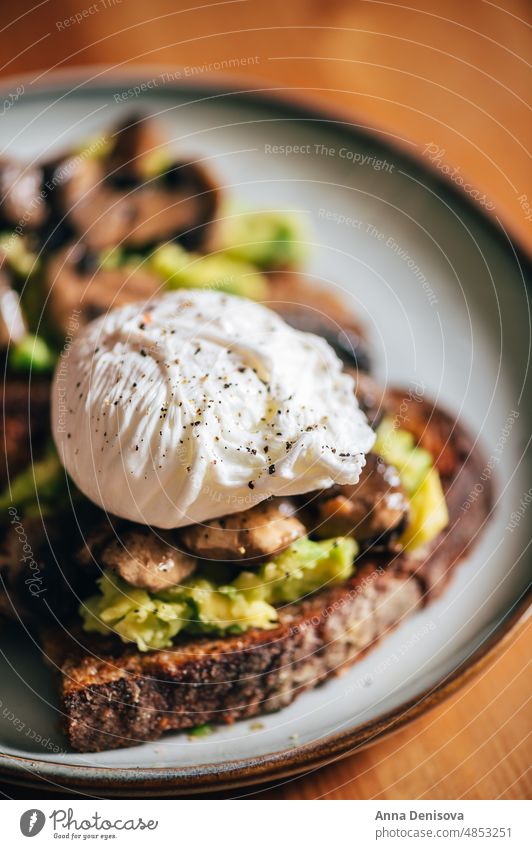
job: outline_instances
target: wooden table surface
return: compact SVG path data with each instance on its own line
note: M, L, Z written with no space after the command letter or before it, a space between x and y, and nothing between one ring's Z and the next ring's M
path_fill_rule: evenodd
M458 168L460 175L489 198L505 227L530 251L532 190L530 155L532 128L530 113L531 6L527 0L407 0L398 3L379 0L237 0L198 3L181 0L26 0L4 9L0 27L0 76L7 78L29 73L43 83L51 70L93 66L88 75L98 74L102 68L124 70L134 65L195 66L194 75L216 70L216 63L231 64L234 82L260 79L259 87L288 89L295 97L299 92L345 108L363 125L387 131L391 140L413 142L420 154L430 144L438 145L440 161ZM530 798L530 734L532 723L527 675L532 639L532 627L528 624L489 669L443 705L409 727L370 748L322 770L256 793L257 798L391 798ZM31 799L33 792L4 789L5 794Z

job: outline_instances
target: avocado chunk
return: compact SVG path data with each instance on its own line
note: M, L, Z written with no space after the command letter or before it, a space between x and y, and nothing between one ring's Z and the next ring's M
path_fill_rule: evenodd
M321 541L313 541L304 536L278 556L262 566L257 576L253 573L241 573L234 582L236 587L267 599L272 604L277 604L295 601L330 584L344 581L352 574L354 559L358 551L358 547L354 539L347 537L338 537Z
M432 468L433 462L431 454L424 449L415 446L414 436L406 430L395 427L393 419L386 417L381 423L377 430L377 439L373 449L374 453L381 455L384 460L397 468L403 485L410 496L420 485L428 471Z
M401 545L408 551L412 551L431 541L447 526L449 519L447 507L439 475L436 469L432 468L424 477L419 486L410 498L410 520L400 539Z
M14 371L21 372L28 372L32 370L36 372L43 373L51 371L55 365L56 359L56 355L42 337L31 334L27 334L24 338L11 346L9 354L9 364Z
M271 210L272 211L253 212L228 216L221 222L220 248L230 256L264 269L285 269L299 266L305 257L307 238L301 219L293 213Z
M56 502L59 496L63 496L66 474L54 449L49 449L46 455L40 460L29 465L18 475L11 482L0 496L0 514L12 506L22 508L25 514L38 512L40 506L44 509L47 502Z
M165 281L168 289L189 288L210 288L260 301L268 296L268 286L266 278L252 265L221 253L201 255L190 252L173 243L160 246L154 252L149 263L152 271Z
M406 551L412 551L419 548L434 539L448 525L449 517L446 502L439 474L433 463L432 455L426 450L416 446L414 436L406 430L395 428L393 420L385 417L377 431L377 439L373 450L397 468L401 481L409 497L410 517L408 524L399 541Z
M7 264L16 276L20 278L25 279L34 274L39 269L39 260L36 254L30 250L27 243L27 239L15 233L3 232L0 235L0 253L5 256Z
M267 629L274 627L278 619L276 604L295 601L328 585L346 580L353 572L357 545L350 537L314 542L305 537L299 540L277 557L263 564L256 572L244 571L231 580L231 570L224 566L203 564L191 578L180 585L158 592L135 589L110 571L105 571L98 582L100 593L89 598L80 608L85 630L102 633L114 632L125 642L135 642L141 651L171 647L174 636L182 632L220 634L241 633L253 627Z

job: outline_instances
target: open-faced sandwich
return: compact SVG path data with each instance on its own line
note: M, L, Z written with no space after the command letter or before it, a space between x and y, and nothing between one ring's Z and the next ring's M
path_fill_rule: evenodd
M146 135L128 125L84 174L88 156L64 167L53 205L35 221L41 240L62 228L67 246L56 243L39 276L49 295L48 323L58 335L78 320L58 354L51 394L46 377L30 383L30 415L20 424L24 395L21 369L48 371L54 340L8 332L13 347L6 359L6 490L0 498L3 525L1 610L36 631L60 688L61 713L70 745L81 752L109 749L158 738L164 731L232 721L279 709L352 663L402 620L441 592L460 558L474 541L489 508L488 487L467 511L461 508L484 466L472 439L457 422L412 390L382 389L367 375L368 359L362 333L335 296L311 288L295 270L297 239L276 216L249 216L218 228L213 216L221 194L203 168L146 155ZM182 215L163 213L174 202L183 205ZM134 199L128 227L123 224L130 194ZM53 442L47 425L50 393Z

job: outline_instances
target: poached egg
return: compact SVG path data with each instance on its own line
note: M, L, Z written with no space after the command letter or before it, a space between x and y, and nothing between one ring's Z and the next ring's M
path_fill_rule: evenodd
M342 371L342 363L327 342L318 336L293 329L279 315L260 304L213 290L179 290L164 295L148 305L130 305L110 312L81 329L60 359L54 379L52 410L53 434L62 463L80 490L101 508L121 518L165 529L200 523L246 509L271 496L297 495L338 484L356 484L375 436L355 398L353 378Z

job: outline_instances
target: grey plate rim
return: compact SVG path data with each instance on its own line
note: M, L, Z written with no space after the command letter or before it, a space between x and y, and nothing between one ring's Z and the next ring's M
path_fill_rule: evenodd
M532 586L518 598L481 646L450 673L415 698L370 721L307 744L255 757L191 767L90 767L0 753L0 776L22 786L52 789L56 782L66 782L61 788L88 793L102 791L111 796L127 792L130 796L181 795L228 790L285 778L313 770L367 747L400 729L448 698L498 657L513 640L528 618L532 604ZM350 138L362 138L406 163L435 187L453 197L455 203L470 210L489 232L490 236L502 242L511 251L524 279L524 269L532 274L532 248L510 237L499 218L490 214L426 161L421 160L400 144L385 139L386 131L371 130L357 121L357 115L337 107L330 108L314 96L289 94L299 89L256 81L249 84L229 75L204 75L202 85L187 80L166 84L165 93L189 93L201 98L238 97L244 102L283 110L286 115L336 125L336 130ZM74 90L78 96L115 89L118 84L141 84L149 73L175 73L179 68L165 65L143 66L116 73L102 65L49 72L46 83L39 83L30 94L24 93L25 100L41 99ZM29 83L33 75L27 74L20 77L8 77L0 83L0 97L5 96L13 85ZM98 79L86 79L90 73Z

